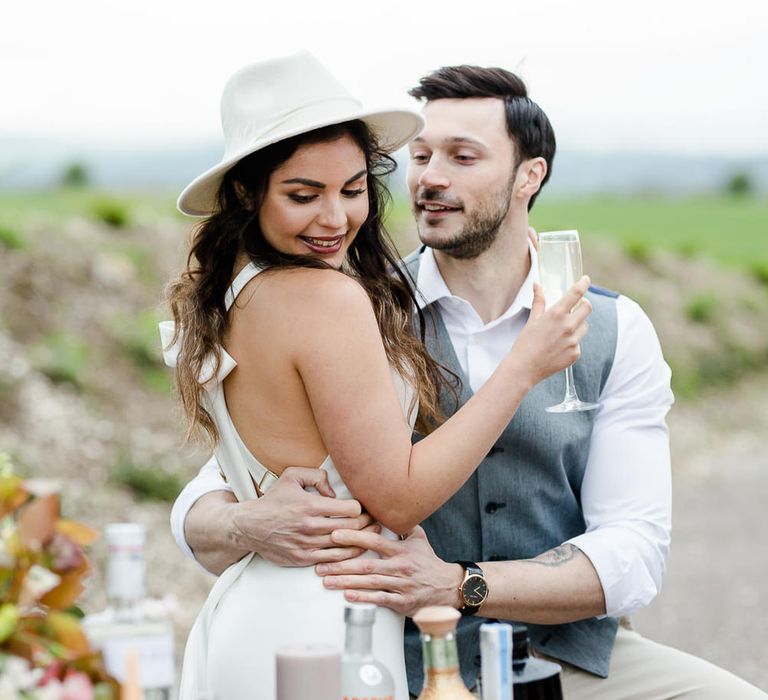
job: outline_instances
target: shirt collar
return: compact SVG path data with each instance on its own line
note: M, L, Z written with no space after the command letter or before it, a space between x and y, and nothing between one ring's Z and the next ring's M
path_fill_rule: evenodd
M417 292L416 296L419 308L423 310L426 306L446 298L461 298L452 294L441 275L431 248L426 247L420 255L419 267L416 282ZM533 284L538 281L538 268L537 251L529 239L529 252L531 263L530 270L508 310L499 319L514 315L523 309L531 310L533 299Z

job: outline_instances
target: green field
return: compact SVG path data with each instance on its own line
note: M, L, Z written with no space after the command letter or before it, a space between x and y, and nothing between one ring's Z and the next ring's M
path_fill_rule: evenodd
M131 221L144 223L156 217L177 216L173 192L146 192L130 191L110 192L87 188L85 189L59 189L48 191L26 191L18 192L0 191L0 227L23 227L29 224L49 224L54 226L67 218L78 217L90 218L95 216L95 210L104 202L116 203L124 207L131 216Z
M661 248L688 255L701 254L713 258L722 263L750 269L768 268L768 199L717 196L682 198L668 198L638 195L630 197L589 197L577 199L553 199L543 196L536 204L531 214L531 223L538 231L578 229L584 239L595 237L608 237L633 250ZM391 228L396 231L410 225L410 210L407 201L397 201L393 210Z
M583 237L606 236L627 245L665 248L687 254L703 254L726 264L752 268L757 265L768 266L768 199L725 197L701 197L682 199L669 199L637 196L629 198L595 198L572 200L555 200L543 199L536 204L531 216L532 223L539 231L577 228Z
M576 199L550 199L545 195L536 203L530 220L539 231L577 228L584 238L602 236L609 237L634 250L663 248L689 255L703 254L723 263L753 270L768 269L768 199L747 197L703 196L676 199L640 195L629 197L592 197ZM48 192L0 193L0 228L22 228L31 222L54 224L72 216L95 217L100 202L117 203L128 215L129 222L146 223L157 217L175 216L174 194L169 192L138 193L134 192L106 193L86 190L59 190ZM412 230L410 209L407 202L399 200L394 205L390 218L390 228L394 231Z

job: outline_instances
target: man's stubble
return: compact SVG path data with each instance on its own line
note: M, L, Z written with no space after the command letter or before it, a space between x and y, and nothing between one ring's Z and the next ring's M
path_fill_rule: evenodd
M467 221L460 231L450 239L427 242L430 237L422 234L427 230L439 226L440 222L433 224L416 222L420 240L430 247L457 259L475 259L492 246L508 213L511 201L514 181L513 176L502 189L488 198L473 211L467 214ZM437 202L444 200L439 191L426 189L418 197Z

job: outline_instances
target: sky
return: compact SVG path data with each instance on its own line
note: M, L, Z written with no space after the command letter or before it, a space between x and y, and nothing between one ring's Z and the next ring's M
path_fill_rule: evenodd
M699 0L647 0L635 4L611 0L509 0L456 2L296 0L266 2L175 0L1 0L0 5L0 136L40 137L148 148L220 140L218 104L223 84L231 73L249 62L309 49L369 106L414 104L405 91L432 68L459 63L502 66L520 73L554 125L560 148L591 152L654 151L687 154L768 155L768 43L763 36L768 25L768 4L763 0L730 0L726 4Z

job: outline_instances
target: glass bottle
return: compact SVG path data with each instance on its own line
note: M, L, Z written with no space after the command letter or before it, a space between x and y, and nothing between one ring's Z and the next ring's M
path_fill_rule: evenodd
M560 676L561 667L553 662L532 656L527 625L513 624L512 665L514 700L563 700Z
M122 684L138 675L144 700L170 700L175 682L174 641L173 625L168 614L152 601L147 601L145 593L144 526L135 522L106 525L105 535L108 551L106 577L107 609L88 616L83 621L83 628L91 644L102 652L107 670Z
M342 700L394 700L394 680L389 670L374 658L372 649L373 635L373 628L376 612L376 606L371 604L347 604L344 613L346 629L344 653L342 657Z
M513 694L513 684L511 660L512 656L512 625L505 623L487 623L480 626L481 674L479 681L482 700L512 700Z
M456 609L446 606L432 606L420 609L413 618L421 633L425 675L425 683L418 700L476 700L464 684L459 671L458 654L455 635L456 627L460 614Z

